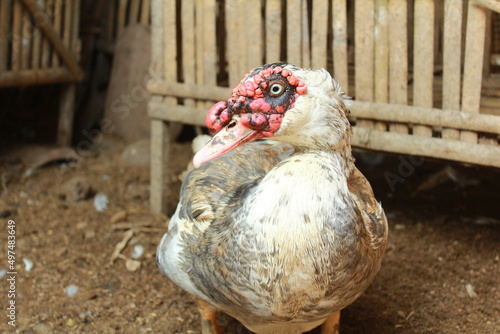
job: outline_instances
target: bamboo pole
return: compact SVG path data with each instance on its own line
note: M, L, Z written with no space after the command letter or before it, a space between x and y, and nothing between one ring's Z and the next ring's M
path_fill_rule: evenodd
M231 2L225 2L226 34L227 32L227 46L226 48L228 64L229 84L231 87L235 87L240 80L242 75L239 71L239 51L234 52L233 49L238 48L240 36L238 36L238 7L237 2L233 1Z
M181 5L181 18L182 40L181 44L182 46L182 69L184 82L189 85L195 83L196 75L196 66L195 33L194 0L184 0ZM186 99L184 103L187 107L192 107L196 104L193 99Z
M413 79L413 105L428 108L432 108L433 104L433 82L434 60L434 0L415 0L414 13L414 36ZM432 129L424 126L415 126L413 130L413 135L431 137L432 135Z
M333 40L332 44L333 64L333 72L335 80L341 84L344 91L348 94L349 83L348 78L348 61L347 38L348 40L347 31L347 11L346 0L333 0L332 5L332 16Z
M66 1L64 5L64 22L62 32L62 40L67 49L72 51L71 43L72 31L71 32L72 24L72 15L73 11L74 1Z
M389 39L388 4L387 0L375 0L375 24L374 45L374 102L387 103L388 101L388 88L389 62ZM374 127L380 130L387 130L387 125L383 122L375 122Z
M500 13L500 2L497 0L473 0L478 6L482 6L493 11L497 13Z
M25 10L23 10L22 19L22 25L21 48L21 69L29 69L31 63L30 61L33 42L33 36L32 32L33 26L31 23L31 19L28 12Z
M463 113L457 110L446 110L413 106L359 101L354 101L350 108L351 112L351 118L355 119L359 118L370 119L375 121L379 121L399 123L407 123L417 125L423 125L435 128L451 128L496 134L500 134L500 117L493 115ZM226 87L209 86L199 85L188 85L180 83L170 82L149 82L148 89L151 93L168 96L174 96L184 98L192 98L209 101L215 101L226 100L230 97L231 89Z
M246 38L246 23L249 18L246 12L246 0L236 0L237 10L237 18L238 22L237 27L237 31L238 37L235 44L230 47L236 47L238 58L237 66L238 70L238 76L240 80L245 73L246 73L251 69L247 67L248 61L248 52L246 52L249 46L247 43Z
M356 100L371 102L374 98L374 68L373 64L374 56L374 0L362 1L355 2L355 11L354 15L355 25L355 88ZM373 121L360 120L358 124L363 127L373 127Z
M115 18L117 14L116 12L117 12L116 8L117 8L116 4L118 0L113 0L108 2L107 3L108 7L107 12L107 20L106 27L105 40L110 43L115 40L114 35L115 37Z
M12 47L12 54L11 58L12 68L13 71L17 71L21 69L21 54L22 32L22 18L23 12L21 4L18 0L14 2L13 16Z
M129 0L130 2L130 7L129 12L127 25L133 24L139 22L139 12L140 4L141 0Z
M140 23L146 25L150 24L149 23L150 7L150 0L142 0L141 12L140 19Z
M327 1L313 1L312 18L312 30L311 53L311 65L313 69L327 68L327 42L329 2Z
M214 87L217 85L217 67L216 22L216 17L217 5L216 0L204 0L203 3L203 28L204 54L203 59L204 83L209 86ZM205 103L205 109L210 107L209 103Z
M63 2L58 0L54 0L54 5L53 16L54 14L53 23L53 32L54 37L57 36L60 41L60 36L62 24L62 6ZM59 55L56 49L55 45L52 45L53 53L52 51L51 67L58 66L60 65L60 60ZM46 37L50 44L54 43L45 32ZM43 31L43 27L42 28Z
M10 0L0 0L0 72L6 71L8 66L8 58L9 44L11 41L9 34L9 22L11 15L11 4Z
M72 22L70 43L69 47L71 52L72 51L78 61L80 58L80 54L81 46L79 38L80 11L80 0L74 0L73 11L71 15L72 15Z
M35 20L35 24L33 28L33 42L32 47L31 68L37 71L40 67L40 62L42 50L42 38L40 29L37 25L45 23L43 22L38 22L38 18L34 18ZM40 0L38 0L38 4L43 11L45 11L44 5L45 7L45 5L44 1Z
M175 37L176 35L176 5L174 1L166 1L162 7L163 13L162 43L160 47L162 48L159 52L163 54L163 62L164 78L166 81L177 82L177 42ZM165 101L173 104L175 103L175 99ZM156 0L160 2L162 0Z
M41 33L42 42L41 49L41 53L40 68L45 69L49 67L51 56L51 46L47 38ZM46 14L42 23L43 24L51 24L52 22L54 7L54 0L46 0L44 9Z
M245 70L244 68L243 73L251 69L262 65L263 61L263 31L261 9L262 9L260 0L245 0L246 8L246 25L245 29L246 37L246 42L250 47L243 48L243 52L245 49L247 54Z
M126 24L127 8L127 4L128 0L118 0L118 6L117 10L118 14L117 15L116 26L115 31L116 29L116 36L118 39L118 37L125 26Z
M266 38L265 47L266 52L265 61L267 63L271 63L276 62L281 60L280 54L281 48L281 12L282 14L281 1L279 0L269 0L265 2L265 34Z
M287 42L287 61L293 64L300 66L302 63L302 47L301 43L302 39L302 23L302 11L301 0L287 0L286 12Z
M302 63L299 65L305 68L311 68L311 61L310 38L309 24L308 7L308 0L302 0L301 7L301 41Z
M406 105L408 100L407 93L408 60L407 43L407 5L406 0L389 0L388 6L389 10L389 33L391 37L391 42L389 46L389 103L398 104ZM399 124L390 124L390 131L402 133L407 133L407 126Z
M371 129L359 128L355 128L352 143L353 146L376 150L436 158L442 159L446 159L468 163L496 167L500 167L500 146L480 145L454 140L414 136L410 136L403 134L379 131Z
M58 67L52 68L34 70L30 69L4 72L0 74L0 88L15 86L25 86L46 83L46 84L57 83L62 83L73 82L74 78L71 72L67 69L63 67Z
M465 48L464 71L462 97L462 111L470 113L479 113L481 96L482 74L482 67L485 37L485 28L486 16L485 9L475 5L473 2L469 2L468 8L467 23L465 42ZM477 134L470 132L461 132L460 139L464 141L475 143L477 142Z
M461 42L462 20L462 2L453 0L445 0L444 21L443 56L443 91L442 95L443 99L442 106L443 109L460 110L461 62ZM453 129L443 129L442 134L443 138L455 139L459 139L459 132Z

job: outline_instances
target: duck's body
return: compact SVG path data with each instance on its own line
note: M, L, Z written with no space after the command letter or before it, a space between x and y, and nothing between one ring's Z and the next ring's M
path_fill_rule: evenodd
M387 237L387 227L384 213L374 198L371 188L365 178L354 166L349 147L341 144L342 150L333 145L298 145L291 139L291 145L273 142L254 142L237 148L217 159L206 163L191 172L185 179L181 193L181 200L158 249L158 263L165 274L175 283L198 298L234 317L255 333L263 334L282 333L292 334L305 332L325 322L328 317L350 304L364 292L380 267Z

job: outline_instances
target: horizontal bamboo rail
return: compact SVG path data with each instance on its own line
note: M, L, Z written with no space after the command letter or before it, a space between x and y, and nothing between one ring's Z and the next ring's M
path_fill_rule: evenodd
M73 75L66 67L58 67L54 68L33 70L24 70L16 71L0 72L0 88L16 86L23 86L41 84L68 83L76 81Z

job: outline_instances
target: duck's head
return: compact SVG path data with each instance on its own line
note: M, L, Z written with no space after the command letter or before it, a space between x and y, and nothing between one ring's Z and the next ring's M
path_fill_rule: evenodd
M232 97L227 101L220 101L209 109L206 119L206 125L216 135L195 156L193 162L196 167L228 152L237 147L256 139L270 138L290 144L299 149L314 149L336 151L350 149L351 129L346 115L348 112L346 106L348 99L334 80L326 70L306 70L287 64L275 63L261 66L249 72L232 92Z

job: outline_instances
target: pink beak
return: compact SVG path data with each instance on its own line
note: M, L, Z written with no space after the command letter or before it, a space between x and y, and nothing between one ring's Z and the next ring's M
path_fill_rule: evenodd
M258 130L252 129L242 124L240 117L234 115L231 122L223 128L194 156L193 161L194 167L197 168L204 163L221 156L235 148L238 147L255 139L263 138L263 137Z

